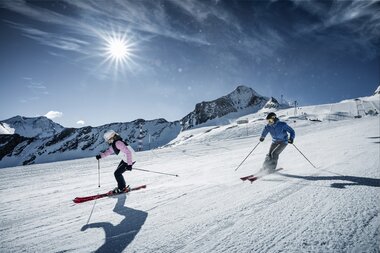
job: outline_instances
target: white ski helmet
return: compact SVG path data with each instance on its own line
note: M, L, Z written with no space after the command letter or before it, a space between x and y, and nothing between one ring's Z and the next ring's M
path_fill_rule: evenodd
M109 142L117 133L113 130L108 130L103 136L106 142Z

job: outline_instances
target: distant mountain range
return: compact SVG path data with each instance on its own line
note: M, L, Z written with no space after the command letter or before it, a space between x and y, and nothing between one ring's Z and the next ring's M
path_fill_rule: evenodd
M254 113L260 110L277 109L288 105L280 105L276 99L262 96L249 87L239 85L233 92L215 100L196 104L194 110L178 121L169 122L164 119L147 120L139 119L131 122L119 123L113 123L97 127L66 128L45 117L38 117L32 118L17 116L0 122L0 167L6 167L89 157L94 156L108 147L103 139L103 135L107 130L112 129L119 133L133 148L137 149L141 124L143 130L141 134L144 150L162 146L176 138L181 131L209 124L224 124L243 115Z
M137 148L137 141L140 134L140 123L143 127L142 137L145 149L150 148L155 148L164 145L176 137L181 129L179 122L168 122L163 119L159 119L147 121L141 119L126 123L114 123L105 125L98 127L66 128L55 128L56 132L52 131L46 124L38 124L38 121L31 120L30 118L18 117L21 121L16 121L18 128L11 134L0 135L0 167L5 167L30 164L74 159L93 156L108 148L103 139L103 135L107 130L112 129L119 133L132 147ZM24 136L18 134L24 129L32 129ZM24 126L19 123L34 122L33 127L28 125ZM48 119L44 118L41 122L49 120L52 126L59 125ZM149 138L152 142L149 148Z

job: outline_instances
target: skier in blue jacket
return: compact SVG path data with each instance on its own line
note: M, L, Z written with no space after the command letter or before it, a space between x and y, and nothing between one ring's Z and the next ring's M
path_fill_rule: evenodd
M288 143L292 144L294 140L295 136L295 131L289 126L284 122L280 121L277 117L275 113L272 112L267 115L266 119L268 123L263 130L260 139L261 142L263 142L267 134L270 133L272 137L272 143L270 147L269 151L263 164L262 170L270 172L274 171L276 168L280 153L285 149ZM290 136L287 136L289 132Z

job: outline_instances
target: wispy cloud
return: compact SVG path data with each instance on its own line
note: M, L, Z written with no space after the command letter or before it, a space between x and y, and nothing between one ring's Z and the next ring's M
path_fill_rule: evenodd
M34 81L31 77L28 81L27 87L30 91L36 95L43 94L47 95L48 93L47 87L45 86L43 82Z
M182 41L207 45L209 44L202 36L190 35L176 29L172 25L161 1L113 1L111 5L108 1L61 1L69 6L77 8L83 18L76 18L61 14L55 11L33 5L22 0L15 0L13 1L4 1L0 2L0 6L35 20L48 24L57 26L65 29L71 31L71 35L64 36L47 30L40 30L35 28L31 25L12 23L15 27L23 31L25 35L46 45L65 50L72 50L79 51L80 46L92 42L79 40L73 36L79 35L82 37L86 37L90 40L94 39L99 39L99 35L107 32L112 28L127 27L133 30L138 31L157 36L163 36Z
M44 115L46 117L50 119L52 119L61 118L63 115L63 113L58 111L50 111Z
M63 34L58 34L54 32L47 32L40 29L34 28L28 25L20 24L15 22L9 21L5 21L11 26L22 31L23 35L38 42L42 45L48 46L62 50L71 51L75 51L80 53L84 53L88 52L84 49L91 43L80 39L62 35Z
M293 0L296 6L305 10L319 19L321 21L311 25L303 26L297 31L303 36L306 34L315 34L315 39L322 41L326 41L325 37L328 36L338 40L341 46L341 50L345 50L349 49L367 51L368 56L375 56L377 48L380 42L379 36L380 32L380 6L378 0L354 1L344 1L334 0L330 2L303 0ZM340 29L345 31L345 34L334 33L332 34L327 32L332 29ZM347 41L347 33L351 34L350 41Z
M45 8L37 7L36 5L32 5L24 0L14 0L12 1L1 1L0 4L2 7L23 15L32 19L35 20L52 24L63 25L67 24L68 18L67 16L59 14L59 13L52 11L49 10ZM71 20L72 23L75 20Z
M27 103L31 101L35 101L40 99L41 96L45 96L50 94L47 87L43 82L37 81L30 77L23 77L22 80L25 80L26 84L24 84L26 88L27 92L26 92L22 94L24 97L18 100L22 103Z
M36 90L40 91L48 89L45 87L47 86L45 86L41 83L31 81L29 85L27 87L30 89Z
M61 1L70 6L76 8L83 18L76 18L61 14L55 11L33 5L22 0L0 2L3 7L23 15L29 18L48 24L57 26L71 32L67 35L58 34L53 31L38 29L29 24L19 24L8 20L11 25L20 30L28 37L37 41L42 44L64 50L75 51L88 54L86 45L90 44L92 39L97 39L111 29L117 30L121 27L127 27L129 30L141 32L148 35L145 39L149 38L149 34L152 36L161 36L185 42L208 46L212 44L204 33L199 32L208 20L206 19L213 19L221 21L226 27L230 27L239 34L243 32L237 17L218 5L218 3L188 0L178 1L130 1L118 0L112 1L112 4L106 1L71 1L67 0ZM182 24L176 20L166 7L168 3L189 16L189 21ZM199 29L190 29L190 22L195 27L199 27ZM78 39L79 36L89 40Z
M111 3L107 1L75 1L63 0L59 3L75 11L75 15L61 14L59 8L48 8L50 2L43 2L39 4L22 0L0 1L0 6L24 16L36 22L21 23L20 21L4 20L11 26L21 31L24 36L36 41L40 44L51 47L47 49L50 55L62 57L75 64L87 59L97 59L88 64L84 64L80 66L100 79L112 77L112 74L124 72L115 64L107 64L107 39L114 34L126 34L133 39L132 44L142 44L149 43L153 38L158 37L168 38L177 41L204 46L211 45L203 34L189 32L185 23L179 28L167 12L164 1L132 1L116 0ZM130 61L127 66L130 72L136 73L141 70L139 63L143 61L138 55L133 55L135 62ZM77 57L66 58L63 53L72 52L78 53Z
M81 120L80 120L75 123L79 125L84 125L85 123L85 121Z
M180 1L172 0L168 0L173 4L179 7L189 15L195 19L199 23L203 23L209 18L214 18L222 21L228 26L233 27L239 31L242 31L238 18L219 5L218 6L218 2L212 3L207 2L203 1L185 0Z
M106 1L76 1L64 0L60 2L80 12L80 18L61 14L51 9L40 7L22 0L0 2L0 6L21 14L29 18L49 25L59 29L37 28L29 24L20 24L12 21L8 21L12 26L22 31L24 35L44 45L62 50L73 51L89 56L94 55L94 44L112 30L125 30L135 32L138 40L147 41L156 36L160 36L187 43L203 46L218 46L220 39L223 45L255 56L259 55L266 56L271 55L284 44L281 37L270 27L266 27L260 31L250 33L243 30L239 21L239 17L217 1L208 2L195 0L184 0L178 1L174 0L162 1L135 1L115 0L110 3ZM222 33L209 26L209 22L220 22L220 27L224 28ZM173 12L173 8L185 15L186 19L179 21ZM56 33L57 30L69 31L65 33Z
M168 13L163 1L132 1L116 0L112 2L112 8L109 7L109 3L105 1L66 1L80 10L91 22L86 25L90 30L105 31L109 30L110 26L110 22L115 27L128 27L128 29L145 33L155 36L162 36L176 40L205 45L209 45L209 42L205 39L203 35L192 34L188 34L186 29L177 29L171 19L171 15ZM103 18L110 21L108 22L102 22Z
M153 38L160 36L178 41L206 47L220 47L231 48L254 57L272 57L278 50L287 46L287 37L307 35L317 39L321 38L321 32L336 26L342 27L357 35L354 42L357 47L373 49L380 33L380 12L377 0L359 1L334 1L292 0L295 6L302 9L321 20L312 24L302 22L285 33L280 31L269 22L265 23L261 20L256 20L252 13L252 29L248 30L242 24L238 13L226 7L226 2L222 1L182 0L151 1L147 0L137 1L118 0L108 1L78 1L64 0L60 1L61 5L74 10L74 14L68 15L62 13L69 13L53 8L45 8L24 0L0 1L0 6L47 25L36 28L32 23L22 24L8 21L9 24L18 29L27 37L52 48L79 53L87 57L93 57L99 49L101 38L112 32L132 32L136 40L149 43ZM266 15L267 21L273 21L271 15ZM51 55L60 55L59 52L50 51ZM252 2L252 5L258 8L259 3ZM264 14L268 9L258 9ZM183 20L179 20L178 13L180 13ZM208 26L217 23L216 28ZM342 43L343 47L350 46L346 43ZM272 0L269 5L277 2ZM221 32L217 27L224 28Z

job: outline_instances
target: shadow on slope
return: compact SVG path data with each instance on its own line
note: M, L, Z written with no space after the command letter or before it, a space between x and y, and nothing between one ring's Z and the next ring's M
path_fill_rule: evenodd
M285 177L301 179L311 181L348 181L346 182L332 182L330 186L334 188L338 188L343 189L347 186L365 186L376 187L380 187L380 179L372 178L361 177L351 176L343 176L345 175L339 176L306 176L294 175L283 173L278 173Z
M95 251L99 253L103 252L108 253L120 253L132 242L146 220L148 213L146 212L130 208L124 206L126 199L126 195L124 194L119 197L115 206L113 210L116 213L125 217L118 225L114 225L108 222L91 223L86 225L81 228L81 231L84 231L89 228L103 228L105 232L105 241L103 245Z
M375 136L373 137L366 137L369 139L380 139L380 136ZM372 143L379 144L380 144L380 141L377 141L375 142Z

